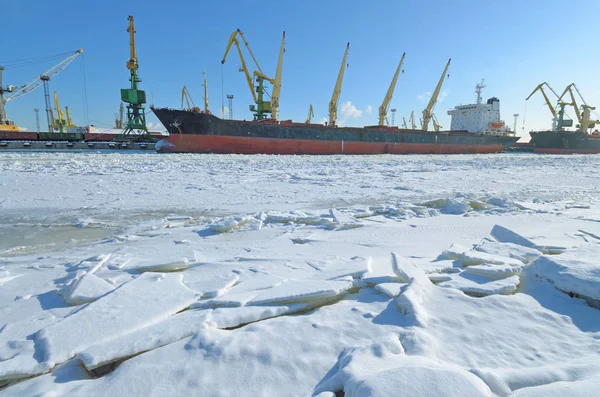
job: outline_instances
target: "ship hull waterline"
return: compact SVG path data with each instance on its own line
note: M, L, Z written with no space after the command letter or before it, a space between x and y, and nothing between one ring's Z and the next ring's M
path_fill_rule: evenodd
M326 155L349 154L359 155L382 154L470 154L499 152L515 143L518 138L511 136L501 136L472 134L462 131L427 132L417 130L403 130L393 127L336 127L314 124L294 123L290 122L225 120L209 114L164 108L152 108L153 112L169 132L170 136L158 142L155 149L159 152L184 153L266 154L299 155Z
M293 155L334 155L338 154L357 155L398 154L480 154L501 152L506 147L500 144L480 145L442 144L387 142L389 143L371 142L341 141L327 141L296 139L288 139L224 136L202 135L180 135L173 135L158 142L155 149L161 153L208 153L231 154L270 154Z

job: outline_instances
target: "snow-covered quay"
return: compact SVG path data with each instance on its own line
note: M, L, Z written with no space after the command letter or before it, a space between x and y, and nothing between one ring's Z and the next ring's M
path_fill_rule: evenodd
M328 157L42 153L3 153L0 157L0 396L600 396L600 156L537 156L533 155Z

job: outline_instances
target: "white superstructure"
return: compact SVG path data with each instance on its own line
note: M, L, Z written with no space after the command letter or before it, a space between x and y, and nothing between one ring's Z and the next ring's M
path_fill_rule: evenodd
M494 97L488 99L486 103L482 103L481 94L481 90L486 86L482 83L476 85L477 100L477 104L463 105L457 106L453 109L448 111L448 115L452 115L450 130L455 131L467 131L471 133L498 135L503 135L514 134L514 132L509 130L500 116L500 102L498 98Z

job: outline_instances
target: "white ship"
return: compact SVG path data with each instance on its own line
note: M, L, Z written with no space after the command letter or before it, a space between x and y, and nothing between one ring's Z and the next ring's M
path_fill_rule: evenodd
M482 83L476 85L477 103L468 105L460 105L447 112L451 117L450 131L466 131L470 133L474 133L488 135L514 135L514 131L511 131L500 117L500 102L498 98L494 97L488 99L486 103L482 103L481 91L485 87Z

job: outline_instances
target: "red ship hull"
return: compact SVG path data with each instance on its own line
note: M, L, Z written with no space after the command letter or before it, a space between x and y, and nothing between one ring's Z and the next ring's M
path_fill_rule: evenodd
M376 142L336 141L266 138L226 136L180 134L172 134L171 136L158 142L155 149L160 152L185 153L281 154L314 155L354 154L358 155L371 154L472 154L495 153L502 151L505 147L501 144L479 145L471 145L422 143Z

